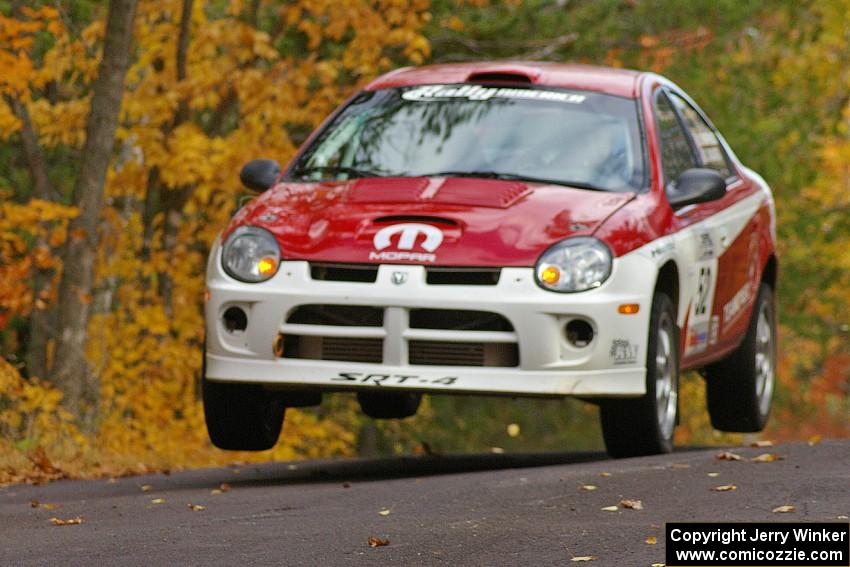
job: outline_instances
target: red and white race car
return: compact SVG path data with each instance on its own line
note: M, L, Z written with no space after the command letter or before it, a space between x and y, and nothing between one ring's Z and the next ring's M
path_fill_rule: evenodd
M605 441L611 456L670 452L677 418L680 371L703 369L712 424L724 431L760 431L766 423L775 382L776 320L774 297L777 275L774 202L769 187L759 175L742 165L699 107L675 84L656 74L576 65L500 62L399 69L375 80L335 112L283 170L272 160L250 161L241 173L243 184L262 193L236 214L211 251L207 274L206 347L203 394L208 430L214 444L225 449L258 450L270 448L279 437L285 408L319 404L323 391L356 391L364 413L377 418L402 418L416 413L422 393L576 397L599 404Z

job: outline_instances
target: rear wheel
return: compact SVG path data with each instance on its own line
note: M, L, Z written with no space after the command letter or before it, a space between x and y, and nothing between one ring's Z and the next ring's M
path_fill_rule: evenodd
M648 347L646 361L646 394L640 398L603 401L600 407L602 429L607 451L613 457L628 457L671 452L673 445L673 435L677 419L678 405L679 369L678 337L673 304L669 297L661 292L654 297L650 319Z
M407 392L358 392L357 397L363 412L370 417L377 419L401 419L415 415L421 402L422 394Z
M261 451L272 448L277 441L282 427L285 409L283 402L277 397L256 385L227 383L210 381L204 377L202 381L202 391L205 416L208 433L213 444L220 449L231 450Z
M707 401L712 424L718 430L732 432L757 432L763 430L768 417L775 384L776 338L776 324L773 291L767 284L761 284L746 335L741 345L725 359L705 368Z

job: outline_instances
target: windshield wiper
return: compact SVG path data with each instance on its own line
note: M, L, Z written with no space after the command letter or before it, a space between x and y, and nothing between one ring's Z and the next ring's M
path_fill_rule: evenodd
M313 166L293 169L293 175L295 176L302 177L307 174L315 172L325 172L333 174L337 174L342 173L354 177L362 178L367 177L382 177L384 174L367 170L351 167L326 165L328 166Z
M487 171L443 171L434 173L417 175L423 177L462 177L511 180L525 181L535 183L560 185L574 188L598 191L610 191L606 189L587 182L558 180L505 172Z

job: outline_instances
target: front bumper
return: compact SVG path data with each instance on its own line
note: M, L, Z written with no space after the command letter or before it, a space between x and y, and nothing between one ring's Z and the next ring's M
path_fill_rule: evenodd
M267 282L246 285L222 272L218 245L211 254L207 274L208 301L206 307L207 344L206 376L209 380L265 384L273 387L324 390L400 389L427 392L546 396L616 397L644 395L647 329L656 272L655 263L638 253L615 259L611 277L598 289L575 294L558 294L538 288L531 268L503 268L497 285L428 285L423 265L380 265L375 283L312 280L308 261L283 261L277 274ZM416 340L452 342L515 344L519 362L516 367L411 365L408 346ZM354 362L281 357L274 353L277 336L290 334L381 339L382 362ZM506 332L410 328L408 313L414 309L484 311L499 314L509 321L514 331ZM300 306L315 304L376 307L384 310L383 325L374 327L289 324L286 317ZM563 328L573 318L588 321L594 330L593 340L581 349L568 343ZM223 313L234 305L248 314L245 331L228 331L223 323ZM617 311L620 304L639 304L639 313L625 316Z

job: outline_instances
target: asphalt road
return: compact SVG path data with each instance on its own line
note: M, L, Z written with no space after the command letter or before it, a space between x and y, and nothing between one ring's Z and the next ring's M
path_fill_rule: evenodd
M795 444L764 448L731 448L742 461L717 461L718 449L679 452L672 455L614 461L597 454L485 455L320 462L278 463L125 478L114 481L62 481L43 486L17 486L0 489L0 565L470 565L550 565L647 566L664 561L663 523L667 521L704 520L768 521L831 520L850 514L850 440L834 441L814 445ZM752 462L746 459L772 452L783 458L774 462ZM51 519L83 518L81 525L54 526ZM642 510L623 509L622 499L641 500ZM796 505L794 513L780 514L771 511L780 505ZM596 556L592 563L571 563L574 556ZM733 483L737 490L717 493L711 488ZM369 537L390 541L386 546L370 547ZM649 535L658 537L655 546L645 543ZM618 511L602 511L602 507L618 505ZM225 482L231 489L213 494ZM596 485L597 490L582 490L582 485ZM194 511L189 504L206 507Z

